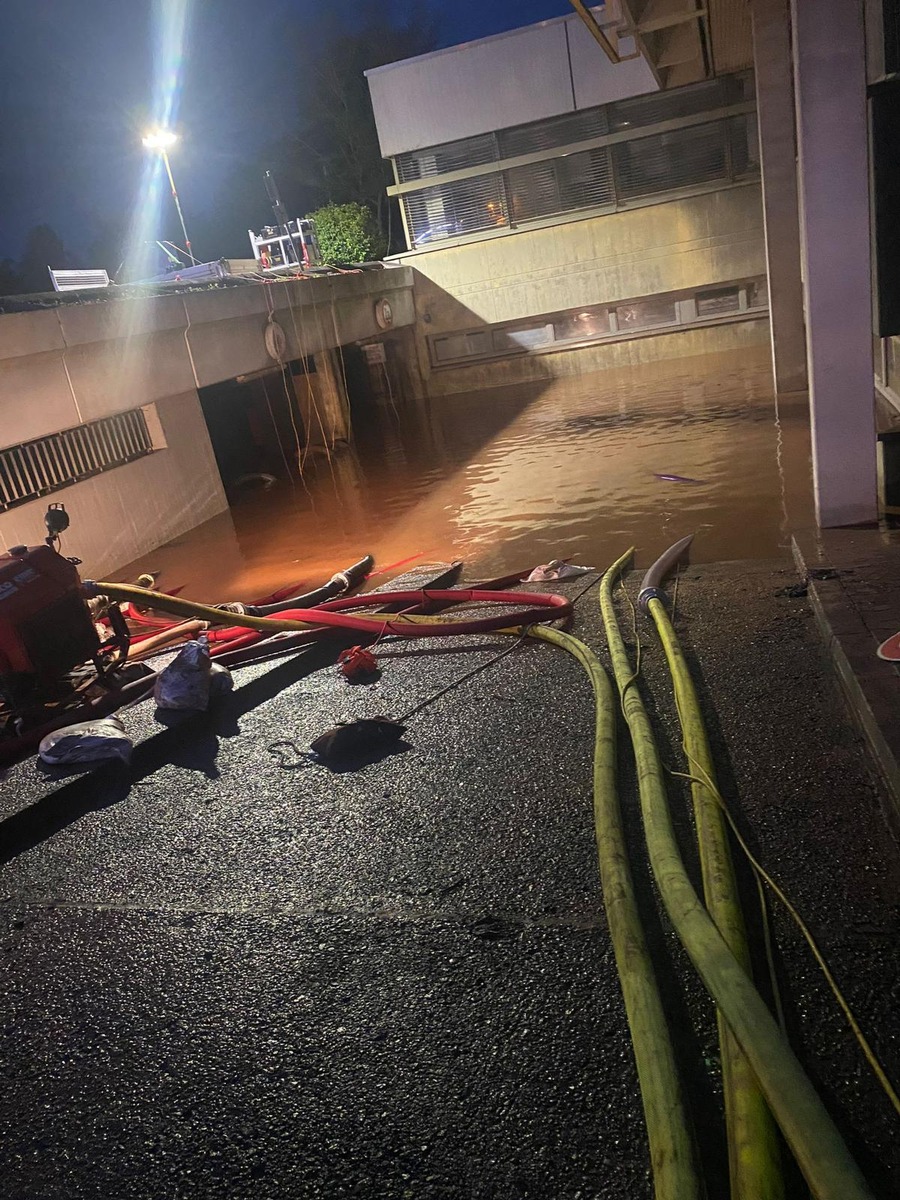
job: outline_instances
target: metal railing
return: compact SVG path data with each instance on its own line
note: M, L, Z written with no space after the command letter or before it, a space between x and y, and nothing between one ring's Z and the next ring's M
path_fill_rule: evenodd
M4 511L62 489L80 481L135 460L153 452L154 447L143 409L138 408L0 450L0 511Z

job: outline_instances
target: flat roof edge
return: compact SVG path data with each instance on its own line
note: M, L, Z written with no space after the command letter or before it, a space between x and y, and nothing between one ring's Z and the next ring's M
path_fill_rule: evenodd
M367 77L391 71L411 63L417 63L471 48L471 47L497 41L532 30L544 28L579 19L577 13L573 12L567 14L507 30L494 34L445 47L430 52L367 69L362 73ZM606 4L590 6L595 15L601 14Z

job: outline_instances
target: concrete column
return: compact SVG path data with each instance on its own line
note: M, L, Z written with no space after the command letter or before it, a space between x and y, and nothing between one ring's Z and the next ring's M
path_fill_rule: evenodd
M818 523L825 527L865 523L876 519L876 444L872 344L872 287L870 259L866 86L862 0L791 0L801 223L801 241L807 333L815 501Z
M751 6L766 245L773 372L777 393L801 391L807 388L807 367L802 288L792 65L791 58L789 0L752 0Z

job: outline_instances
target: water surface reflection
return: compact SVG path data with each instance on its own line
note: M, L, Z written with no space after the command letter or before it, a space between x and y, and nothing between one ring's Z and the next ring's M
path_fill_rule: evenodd
M313 582L368 550L383 564L422 554L428 560L465 559L474 573L495 574L559 556L604 566L632 543L644 558L686 532L697 531L696 561L777 556L787 553L789 528L810 522L809 441L805 403L775 410L767 348L760 348L573 376L532 385L457 395L355 415L355 444L316 464L301 483L281 480L267 492L246 493L232 509L119 573L134 576L138 568L164 571L164 586L183 584L190 595L252 597L294 580ZM658 478L667 473L700 481L682 484Z

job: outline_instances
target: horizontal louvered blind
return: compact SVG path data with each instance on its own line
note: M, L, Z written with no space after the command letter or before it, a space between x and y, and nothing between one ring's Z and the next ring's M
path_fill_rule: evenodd
M506 174L511 220L517 222L574 210L613 203L615 199L608 150L601 148L511 169Z
M498 135L501 157L508 158L578 142L607 134L609 127L606 108L595 108L565 115L528 125L502 131Z
M650 132L651 126L746 102L752 97L753 75L742 73L667 92L655 93L402 155L395 161L401 182L414 183L454 171L497 166L488 173L409 190L402 200L412 247L591 208L600 209L687 188L756 178L760 170L755 114L738 114L665 132ZM614 133L628 140L552 158L554 149ZM551 155L537 161L503 169L505 160L526 156Z
M748 93L747 82L750 76L727 76L670 91L661 91L616 102L608 106L609 126L611 130L618 131L650 125L703 112L752 99L752 86Z
M449 237L455 237L508 224L499 174L492 174L441 185L410 194L404 200L410 233L415 245L421 245Z
M143 410L137 409L0 450L0 511L25 503L117 466L130 462L153 451L152 439Z
M493 134L487 134L427 149L405 153L395 159L399 181L404 182L425 178L496 161L499 157L497 141Z
M613 147L618 199L630 199L726 178L728 173L725 122L719 121L706 125L696 126L621 143Z
M736 179L760 174L760 162L759 138L756 113L730 118L727 123L731 149L732 173Z

